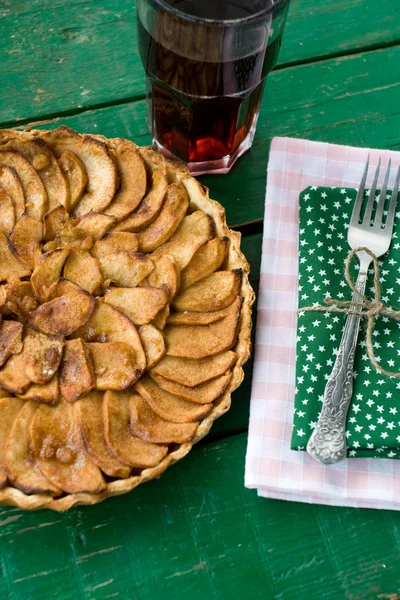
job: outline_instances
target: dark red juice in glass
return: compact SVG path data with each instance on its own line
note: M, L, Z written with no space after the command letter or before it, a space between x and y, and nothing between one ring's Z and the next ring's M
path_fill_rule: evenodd
M269 0L238 0L230 2L219 0L191 0L154 2L143 0L138 6L138 34L140 55L147 74L148 90L148 117L153 136L153 142L170 157L186 161L192 173L228 172L235 160L252 145L266 75L275 65L279 52L288 3L284 1L277 2L260 18L260 10L270 4Z

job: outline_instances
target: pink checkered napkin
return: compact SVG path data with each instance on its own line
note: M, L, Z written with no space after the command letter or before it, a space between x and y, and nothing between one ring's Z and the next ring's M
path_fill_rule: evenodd
M380 155L382 159L381 182L389 157L396 168L400 163L400 152L358 148L286 138L273 138L268 166L263 245L258 305L254 369L245 478L246 487L257 489L260 496L311 503L400 510L400 460L378 459L347 459L336 465L322 466L306 453L290 450L295 384L295 354L298 296L298 211L299 193L308 186L358 187L368 155L371 163L370 178ZM395 169L392 169L392 178L388 187L393 188Z

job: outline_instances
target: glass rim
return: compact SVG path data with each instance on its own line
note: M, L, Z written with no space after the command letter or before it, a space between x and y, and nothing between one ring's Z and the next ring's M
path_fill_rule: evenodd
M222 26L227 25L238 25L252 22L257 20L261 17L270 13L271 13L282 5L290 0L272 0L271 6L256 13L248 16L234 19L216 19L193 16L168 4L163 0L153 0L154 4L162 8L171 14L184 20L200 23L209 24L213 24Z

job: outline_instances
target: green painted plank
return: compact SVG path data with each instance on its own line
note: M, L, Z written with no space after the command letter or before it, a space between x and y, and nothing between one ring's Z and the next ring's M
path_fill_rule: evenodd
M240 159L228 176L209 176L200 178L210 189L210 194L225 206L229 225L234 226L262 218L264 209L265 181L270 139L276 135L302 137L320 141L395 149L400 147L399 135L400 127L399 97L400 87L400 46L352 56L334 59L274 72L271 76L266 90L253 148ZM141 101L87 112L71 117L57 119L43 126L50 128L65 123L82 131L101 133L107 136L119 135L131 138L141 145L150 143L145 116L145 101Z
M114 498L94 507L82 507L60 515L47 512L28 513L8 508L0 509L0 548L1 552L0 597L5 600L103 600L114 598L121 600L174 600L181 598L216 600L243 598L250 600L306 600L320 598L327 600L358 600L397 599L399 592L398 574L400 567L400 514L395 512L313 506L260 499L254 491L244 489L243 482L246 435L237 435L221 442L195 448L182 462L172 467L157 481L146 484L127 495Z
M313 0L292 1L280 57L280 65L312 60L316 58L321 58L385 46L391 44L400 43L400 3L396 0L321 0L317 2Z
M31 116L53 114L67 110L76 110L93 105L144 94L144 77L137 51L135 0L30 0L4 0L0 5L0 53L2 57L0 68L0 81L7 81L7 94L1 94L0 113L2 121L20 120Z
M8 122L72 111L144 95L144 76L137 50L135 0L129 0L12 0L3 0L0 4L0 81L4 90L0 97L0 121ZM400 42L399 0L292 0L279 65L315 59Z

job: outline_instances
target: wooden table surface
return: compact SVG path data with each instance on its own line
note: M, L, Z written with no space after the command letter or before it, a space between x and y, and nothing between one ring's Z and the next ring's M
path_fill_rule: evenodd
M94 507L78 507L63 515L46 511L30 513L7 507L0 508L0 599L25 600L159 600L226 600L230 599L337 600L400 599L400 514L394 512L325 507L260 499L243 485L252 364L247 364L245 382L234 395L232 410L215 424L210 435L181 462L168 470L159 481L148 483L127 495L111 499ZM315 140L394 149L400 149L400 0L292 0L278 67L268 79L254 146L238 163L229 176L201 177L213 196L226 206L228 223L243 232L243 248L252 267L252 283L257 288L261 248L263 210L269 143L274 135L302 136ZM137 51L134 0L0 0L0 126L55 126L66 123L80 131L130 138L141 145L151 141L145 122L144 77Z

